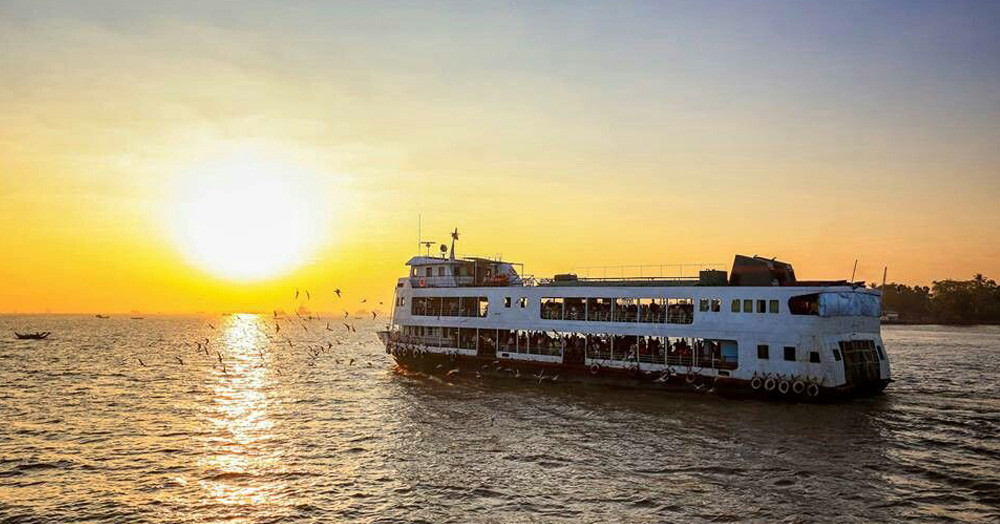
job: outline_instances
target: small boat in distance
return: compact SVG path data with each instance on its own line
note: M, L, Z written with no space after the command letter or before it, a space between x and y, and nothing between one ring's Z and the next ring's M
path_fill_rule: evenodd
M145 318L140 316L138 317L130 317L131 320L141 320Z
M110 317L111 316L100 314L95 315L95 317L99 319L109 319Z
M15 332L16 338L22 340L43 340L47 338L52 332L43 332L27 333L23 334Z

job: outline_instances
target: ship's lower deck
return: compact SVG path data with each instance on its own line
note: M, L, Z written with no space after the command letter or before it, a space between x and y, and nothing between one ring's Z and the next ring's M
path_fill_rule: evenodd
M455 351L392 340L387 333L381 333L387 351L403 369L429 374L457 378L473 378L496 377L533 381L537 383L587 383L614 386L714 394L726 397L754 396L813 402L879 394L888 384L890 380L875 380L832 387L826 386L819 382L778 375L756 375L749 379L731 377L693 366L667 366L662 369L652 369L639 365L624 367L603 366L587 361L572 362L504 359L494 354Z

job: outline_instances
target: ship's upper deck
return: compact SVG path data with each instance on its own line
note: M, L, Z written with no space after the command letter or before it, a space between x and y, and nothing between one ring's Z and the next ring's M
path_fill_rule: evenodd
M406 263L410 268L409 278L411 286L417 288L519 286L598 287L745 286L759 287L776 286L851 286L847 280L806 281L797 280L791 264L772 259L756 256L736 255L731 272L711 269L699 271L698 277L682 276L588 278L569 273L539 279L523 274L523 265L498 259L475 257L456 258L452 252L451 257L415 256Z

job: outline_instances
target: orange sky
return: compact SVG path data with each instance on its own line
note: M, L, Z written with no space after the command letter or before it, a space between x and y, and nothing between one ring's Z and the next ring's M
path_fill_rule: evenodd
M886 264L890 280L917 283L982 273L1000 279L1000 125L999 79L996 9L991 5L898 6L890 12L870 3L767 10L689 3L571 6L444 4L435 9L368 3L353 8L291 3L283 10L251 2L238 14L205 7L134 6L85 11L73 3L13 3L0 9L0 312L174 312L292 309L294 288L311 289L313 310L359 309L361 297L388 302L405 260L415 252L417 215L422 212L425 237L444 242L454 226L463 231L458 254L506 255L539 276L598 265L718 262L728 266L734 253L771 255L793 263L801 278L846 278L859 257L858 279L879 280ZM247 211L232 203L233 179L293 199L294 207L265 198ZM252 278L234 278L234 271L271 257L280 268ZM192 251L208 239L204 230L222 231L205 256L228 269L214 267ZM191 212L191 198L203 198L225 212ZM332 297L336 286L346 291L340 303Z

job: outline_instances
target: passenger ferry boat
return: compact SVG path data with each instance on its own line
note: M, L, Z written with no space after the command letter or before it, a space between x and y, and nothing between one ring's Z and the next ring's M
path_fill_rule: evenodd
M397 281L389 330L378 333L388 352L402 368L434 374L512 377L537 381L583 382L731 394L749 394L811 400L880 393L891 380L889 361L880 336L881 292L849 281L797 281L792 265L772 259L736 255L731 271L701 270L697 278L672 277L582 278L569 273L542 280L518 273L518 264L496 259L455 257L456 230L448 256L416 256L408 260L409 274Z

